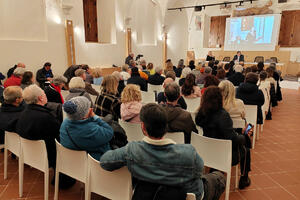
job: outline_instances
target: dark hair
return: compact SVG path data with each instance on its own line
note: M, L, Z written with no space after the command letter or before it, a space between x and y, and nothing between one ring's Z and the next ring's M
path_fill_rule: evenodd
M195 64L195 61L194 60L190 60L189 62L189 66L191 66Z
M139 76L139 71L137 67L133 67L131 70L131 76Z
M259 72L263 71L264 69L264 63L263 62L259 62L257 65L257 68Z
M205 77L204 80L204 88L206 88L210 86L218 86L220 82L214 75L209 75Z
M268 77L273 77L274 71L272 67L268 67L266 70L266 71L268 75Z
M244 71L245 75L246 75L250 72L252 72L252 68L250 67L246 67Z
M212 60L208 62L208 66L212 68L214 67L214 60L213 62Z
M88 71L89 67L87 64L82 64L81 67L81 69L85 69L83 70Z
M47 66L51 67L51 63L50 62L46 62L44 65L44 67L49 67Z
M153 63L148 63L147 68L148 70L152 70L153 68Z
M219 64L219 60L215 60L214 63L214 65L218 65Z
M31 71L28 71L24 72L24 73L22 77L21 84L24 84L28 85L33 84L32 80L33 74Z
M165 79L166 78L172 78L175 82L176 76L176 75L174 71L167 71Z
M258 69L256 65L252 65L254 66L251 66L251 71L255 73L259 70Z
M260 80L265 80L266 79L268 75L266 71L261 71L259 75Z
M223 107L223 99L220 88L216 86L209 86L205 91L201 98L201 103L199 111L202 115L206 115L214 113L222 109Z
M229 64L231 70L235 64L235 62L234 61L230 61Z
M145 127L146 130L149 136L156 138L162 138L164 135L166 131L167 119L167 115L165 109L161 106L157 104L153 103L151 103L144 105L141 109L140 114L140 118L143 123L144 123Z
M183 83L181 91L184 96L187 96L193 94L191 93L195 93L194 92L193 86L197 85L195 83L196 78L194 74L191 73L187 75L185 79L184 84Z
M172 102L173 102L179 98L180 94L180 87L174 82L172 83L167 84L164 90L164 93L166 97L167 101Z
M248 83L252 83L256 84L258 81L258 75L257 74L253 72L249 72L249 74L248 72L245 78L245 82Z
M222 69L218 69L217 72L216 77L219 79L224 79L226 76L225 70L221 68Z
M224 67L225 70L229 70L230 68L230 67L229 63L226 63Z

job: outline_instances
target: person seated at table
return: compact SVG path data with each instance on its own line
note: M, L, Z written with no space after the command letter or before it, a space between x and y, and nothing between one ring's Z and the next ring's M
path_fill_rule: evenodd
M201 90L196 84L195 80L196 78L194 74L190 73L191 74L188 74L183 85L182 86L181 91L182 95L186 98L194 98L201 97Z
M237 54L234 56L233 61L236 62L244 62L244 55L240 52L242 51L237 51Z
M100 164L102 168L109 171L113 171L126 165L136 183L132 200L149 199L167 199L178 200L186 199L186 193L194 193L196 196L196 200L206 199L207 200L219 199L225 189L226 181L224 176L221 172L217 171L207 174L203 174L204 162L192 145L182 144L177 144L172 140L164 137L167 131L168 116L165 110L159 105L152 103L142 107L140 115L142 131L145 136L143 141L131 142L124 147L106 152L100 159ZM163 186L167 190L161 194L156 193L157 190ZM155 187L152 191L148 189ZM163 197L159 195L164 195Z
M208 51L207 58L206 56L206 61L214 61L215 60L215 56L212 55L212 51Z

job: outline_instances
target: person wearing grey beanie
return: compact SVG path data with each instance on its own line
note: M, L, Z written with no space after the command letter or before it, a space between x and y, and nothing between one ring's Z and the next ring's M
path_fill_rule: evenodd
M93 110L94 109L90 108L91 103L86 97L82 96L78 96L70 99L63 104L63 109L67 116L64 120L60 128L60 142L64 147L75 150L83 150L88 152L91 156L97 160L99 160L103 153L111 149L109 143L113 136L113 129L104 121L94 114Z

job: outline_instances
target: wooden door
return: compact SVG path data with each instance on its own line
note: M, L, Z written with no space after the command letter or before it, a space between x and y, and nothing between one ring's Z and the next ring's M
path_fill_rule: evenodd
M83 7L84 17L85 35L85 41L88 42L98 42L98 36L97 17L97 0L83 0Z
M297 12L294 17L293 31L291 39L291 46L295 47L299 47L300 45L300 12Z
M282 13L281 22L279 38L278 45L282 46L282 47L286 46L290 46L290 43L292 35L293 30L294 18L294 11L283 11Z
M223 48L225 39L226 23L226 19L231 16L220 16L219 24L218 39L218 44L219 44L221 48L222 46Z
M218 42L219 26L220 20L219 16L214 16L216 17L211 17L210 31L209 40L209 47L211 48L215 48L217 46Z

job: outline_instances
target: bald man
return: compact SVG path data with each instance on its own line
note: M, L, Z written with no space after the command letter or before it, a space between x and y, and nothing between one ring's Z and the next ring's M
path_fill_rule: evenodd
M13 66L15 67L10 68L7 73L7 78L8 78L13 74L14 70L18 67L25 68L26 67L24 63L19 63L15 65Z
M160 92L157 97L157 100L159 104L166 104L167 102L166 96L165 96L164 92ZM187 109L187 105L183 97L181 96L178 101L178 106L185 110ZM171 78L166 78L163 83L163 87L165 88L168 84L172 83L175 81Z

